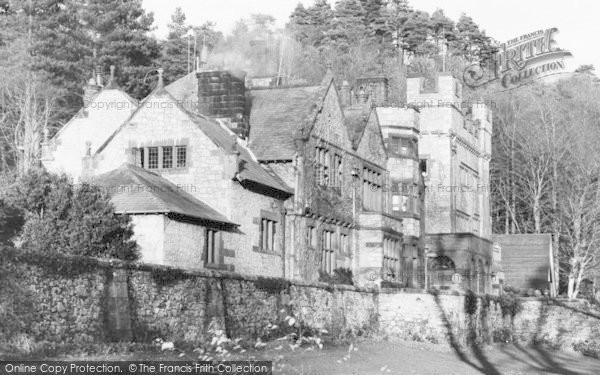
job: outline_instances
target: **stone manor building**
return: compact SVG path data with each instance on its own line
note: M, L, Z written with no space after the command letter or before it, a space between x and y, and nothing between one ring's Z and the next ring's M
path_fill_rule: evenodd
M165 87L161 74L156 89L139 103L114 84L114 67L105 86L100 74L90 80L85 89L85 106L55 135L43 143L42 163L48 170L70 174L75 181L90 181L109 189L117 214L130 214L143 261L191 269L210 269L311 281L342 268L352 271L355 284L366 285L387 280L407 287L448 286L447 276L459 272L470 275L462 280L463 286L483 291L491 288L489 276L492 270L491 226L488 189L491 127L491 113L483 104L463 108L460 81L443 73L434 78L408 77L407 102L418 106L389 106L387 78L367 77L350 84L336 82L329 71L317 86L274 86L269 81L249 78L242 72L202 69L191 73ZM436 102L431 107L417 103Z

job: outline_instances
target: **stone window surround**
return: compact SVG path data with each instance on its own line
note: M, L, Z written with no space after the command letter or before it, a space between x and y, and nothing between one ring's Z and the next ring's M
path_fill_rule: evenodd
M411 214L418 215L420 211L420 197L419 192L420 188L418 183L414 182L411 178L407 180L391 180L392 192L392 215ZM394 197L399 197L400 210L394 210ZM404 202L406 202L406 211L402 207Z
M333 188L338 194L342 188L344 179L343 173L344 158L341 150L328 144L319 142L320 144L315 145L315 179L318 186L329 188Z
M395 236L384 235L382 246L383 257L383 261L382 266L384 272L388 272L386 268L391 268L388 266L392 265L394 274L393 280L398 280L401 272L402 254L403 250L401 245L402 245L401 239L400 239ZM390 245L392 248L390 249Z
M306 237L305 237L307 248L312 249L316 249L318 246L318 234L316 226L313 220L312 222L307 223L306 227Z
M330 227L321 229L321 244L320 248L321 256L321 271L328 273L332 273L336 266L336 255L339 251L338 250L339 244L336 237L336 231ZM328 239L330 243L330 246L326 246L325 243Z
M371 168L368 164L363 164L361 172L362 189L363 193L362 200L362 209L366 211L377 212L383 212L384 208L383 189L385 181L385 172Z
M158 169L149 169L145 167L143 168L146 169L163 173L167 173L171 172L178 173L187 172L193 165L191 158L191 154L194 148L190 146L190 140L187 138L173 139L163 139L138 142L130 141L128 147L128 153L130 156L130 163L139 166L139 164L136 159L136 149L146 149L152 147L173 147L172 157L173 163L173 168L163 168L163 163L162 156L163 154L159 148L159 152ZM186 146L186 167L176 167L177 146ZM147 159L147 155L143 156Z
M219 255L221 255L221 245L222 237L221 232L214 229L209 228L205 228L205 234L204 255L204 259L205 265L217 265L223 263L223 257ZM212 246L212 260L210 259L211 257L210 251Z
M340 253L346 255L350 255L352 252L352 244L351 229L348 227L340 225L323 222L319 222L314 219L307 219L306 228L314 228L315 232L315 246L311 246L310 244L307 244L307 248L315 250L321 250L321 246L322 232L326 230L330 231L335 233L334 240L334 249ZM341 248L341 234L348 236L348 251L344 252Z
M435 77L420 77L420 84L419 86L420 90L420 94L434 93L438 93L439 91L439 80L437 76Z
M282 232L278 229L281 223L281 219L280 215L274 212L265 210L260 210L260 215L258 218L254 218L253 222L258 226L257 231L259 235L258 242L258 246L253 246L252 251L267 254L280 256L280 244L278 231L280 233ZM275 234L273 240L273 245L274 249L264 249L262 242L262 238L263 234L261 230L261 224L263 220L267 220L273 222L273 227L275 230Z
M388 152L395 157L418 160L419 156L418 151L418 137L414 135L392 135L390 134L386 140L386 144L388 148ZM402 142L407 141L410 143L408 144L412 143L411 152L402 153ZM392 141L396 141L398 142L396 150L392 150Z
M205 268L219 270L234 271L234 266L229 264L225 264L224 259L225 255L234 255L229 251L224 248L223 231L220 231L213 228L205 228L205 239L202 254L204 266ZM208 247L207 249L208 233L210 231L215 231L215 258L216 262L212 263L208 262Z
M342 254L350 256L352 252L351 238L351 234L349 229L344 227L339 227L338 233L338 237L340 242L339 247L339 252ZM345 250L341 243L342 235L346 236L347 243L347 247Z
M387 169L385 161L382 165L380 165L372 161L367 159L350 149L345 149L335 144L325 140L315 135L310 136L318 143L308 150L313 153L310 155L314 155L314 149L317 145L326 147L335 152L337 151L343 155L343 159L342 163L345 164L349 163L351 169L355 167L360 169L363 166L367 166L372 169L376 170L384 174ZM352 159L348 158L351 157Z

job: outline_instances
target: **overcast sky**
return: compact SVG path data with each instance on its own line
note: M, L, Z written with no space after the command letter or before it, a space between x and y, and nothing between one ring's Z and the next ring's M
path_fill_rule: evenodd
M560 32L555 38L560 48L570 50L574 56L567 61L567 67L573 69L582 64L593 64L600 73L600 49L595 46L595 38L600 35L600 2L592 0L573 0L568 2L556 0L420 0L414 0L409 2L414 8L432 13L438 8L443 9L447 16L456 21L463 12L471 16L491 36L500 41L505 41L536 30L557 27ZM247 17L253 13L261 13L273 15L278 20L278 26L283 26L299 0L148 0L143 0L144 8L155 13L156 36L162 37L166 36L166 26L170 21L170 16L178 6L183 9L190 24L198 25L208 21L216 22L218 30L227 33L238 19ZM312 4L314 0L300 0L306 6Z

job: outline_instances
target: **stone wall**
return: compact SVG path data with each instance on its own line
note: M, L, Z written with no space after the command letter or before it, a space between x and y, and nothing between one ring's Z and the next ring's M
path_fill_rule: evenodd
M305 332L326 331L328 337L368 336L383 337L390 340L413 340L462 346L472 343L483 343L515 341L523 343L547 343L557 348L582 350L600 347L600 314L582 304L538 299L524 299L521 303L522 308L510 311L506 301L484 296L426 293L386 289L372 290L318 283L309 284L281 279L242 276L234 273L207 271L187 271L166 267L102 261L92 259L41 255L25 255L12 251L1 251L0 276L3 287L0 291L0 318L18 319L0 324L0 336L9 341L16 335L25 335L37 342L71 343L102 342L117 338L130 337L139 342L146 342L158 337L166 340L199 344L211 337L210 327L223 329L230 338L253 339L266 336L268 323L283 326L285 316L295 317ZM127 274L125 306L115 306L110 291L115 289L115 274ZM122 329L130 329L129 336L115 336L114 319L120 320ZM14 281L14 285L6 287L8 279ZM13 327L11 332L3 331L8 326ZM271 332L281 336L285 332Z
M581 350L585 348L598 348L600 344L600 313L594 312L581 301L570 303L534 298L521 299L521 309L514 314L500 302L484 297L478 298L473 310L469 311L466 295L383 292L379 296L378 303L380 316L379 323L380 332L389 340L410 340L446 344L461 347L472 343L517 342L525 345L532 344L546 344L557 349L568 350Z
M9 262L6 255L3 251L0 256L0 276L3 285L0 291L0 313L8 312L8 319L14 319L14 322L4 321L0 325L0 338L10 339L10 335L25 334L35 341L49 341L57 343L64 343L75 339L80 342L96 342L105 340L108 335L104 325L107 287L109 277L107 268L89 267L79 270L66 263L65 265L53 264L42 266L33 259L12 258Z
M26 293L26 299L18 306L9 306L20 311L27 311L27 315L22 317L21 327L11 334L26 334L36 342L47 341L60 343L103 342L115 337L111 323L115 308L108 301L109 291L114 288L112 276L121 270L126 271L129 303L117 309L129 319L134 341L146 342L158 338L179 342L200 343L209 338L211 327L224 329L229 337L252 339L265 335L267 324L281 325L287 315L295 317L305 330L327 330L331 336L372 333L376 329L377 313L377 295L370 291L347 286L333 287L325 283L307 284L280 279L245 276L235 273L211 271L187 271L164 266L122 263L60 256L23 255L13 251L2 252L0 267L15 282L13 287L0 290L0 308L9 296Z

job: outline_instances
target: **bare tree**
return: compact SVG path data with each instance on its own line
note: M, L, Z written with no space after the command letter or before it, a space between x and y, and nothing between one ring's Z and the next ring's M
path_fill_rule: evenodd
M600 87L588 77L580 77L558 87L562 98L560 108L564 123L568 125L564 132L568 136L563 146L565 151L559 162L559 167L562 174L556 182L558 210L562 227L559 254L559 264L561 273L567 277L567 292L569 298L577 298L582 281L589 276L591 271L600 265L600 153L597 147L600 141L600 111L597 106L600 96Z
M33 72L29 65L28 40L22 38L14 41L0 51L2 56L6 56L13 50L12 57L0 63L0 81L4 84L0 85L0 166L4 174L11 166L16 166L18 175L24 173L39 162L40 154L40 145L42 141L44 129L48 129L55 121L57 92L40 73Z
M4 84L0 90L0 137L7 150L5 157L11 157L16 161L18 173L23 174L39 162L40 154L40 145L42 141L44 129L48 129L55 109L55 98L50 87L31 72L20 73L12 71L1 71L0 75Z

